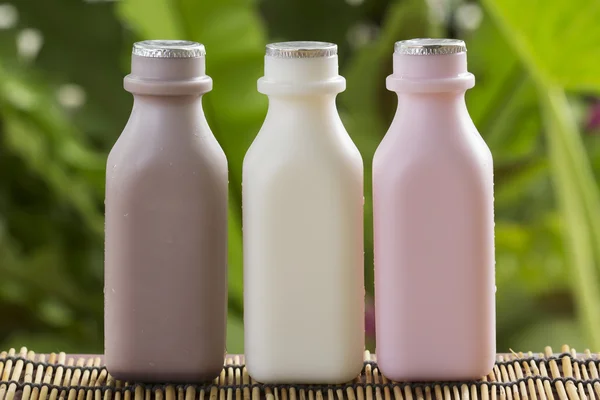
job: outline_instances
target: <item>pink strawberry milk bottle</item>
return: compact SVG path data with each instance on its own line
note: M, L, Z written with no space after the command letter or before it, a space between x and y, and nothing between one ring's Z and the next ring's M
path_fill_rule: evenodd
M495 357L495 326L493 164L491 152L470 119L465 102L465 91L474 86L474 76L467 71L466 47L463 41L447 39L414 39L396 43L393 60L393 74L387 78L387 88L398 93L398 109L389 130L377 150L373 162L373 193L375 260L376 348L379 368L390 379L400 381L464 380L481 378L492 370Z

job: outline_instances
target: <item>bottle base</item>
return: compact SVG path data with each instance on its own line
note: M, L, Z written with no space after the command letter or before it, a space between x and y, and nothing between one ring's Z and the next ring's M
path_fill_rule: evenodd
M438 381L442 382L453 381L469 381L478 380L492 372L495 362L495 353L492 356L475 360L462 360L462 366L460 359L455 359L444 362L432 356L429 358L430 364L422 363L426 356L419 360L413 360L413 362L407 360L401 361L397 359L392 362L388 362L383 358L378 357L378 367L382 374L391 381L402 382L433 382Z
M161 370L155 367L146 370L138 369L115 368L107 364L107 371L115 379L125 382L156 383L202 383L209 382L218 377L222 370L222 365L217 368L190 371L173 371Z
M359 376L362 369L362 364L348 368L348 366L340 366L334 369L321 370L313 363L312 368L300 368L294 369L283 366L258 366L246 363L249 376L258 382L266 384L340 384L349 382Z

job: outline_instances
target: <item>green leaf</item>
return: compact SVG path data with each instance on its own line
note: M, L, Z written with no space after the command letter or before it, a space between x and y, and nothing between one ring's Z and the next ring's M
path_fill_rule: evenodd
M122 64L122 43L126 36L125 30L114 15L115 2L95 1L66 0L59 2L52 1L12 0L12 4L17 8L19 17L15 31L0 31L0 39L5 37L10 44L6 46L1 41L3 49L8 48L10 52L2 51L3 63L10 62L16 70L20 68L17 57L15 34L19 29L30 28L38 30L43 38L43 45L32 66L43 72L45 82L53 86L53 93L63 84L72 83L81 86L85 94L85 102L82 107L72 111L70 116L79 128L105 149L111 146L125 124L131 107L131 96L122 89L123 71L119 68Z
M89 148L74 125L56 105L49 93L49 88L42 82L27 74L28 70L15 71L7 68L0 62L0 112L4 120L5 144L10 150L24 159L29 167L49 184L50 189L57 197L70 204L79 212L93 232L99 235L103 233L103 217L98 208L99 199L103 197L105 158ZM89 181L97 183L93 186L89 185Z
M103 215L98 211L97 202L97 197L81 177L71 173L67 167L53 161L52 152L48 150L49 145L46 141L42 132L28 119L20 117L18 113L11 112L7 107L3 112L5 119L6 145L26 160L30 168L45 179L56 196L71 204L82 216L92 231L99 235L103 233Z
M476 76L476 86L466 93L467 106L472 119L494 155L495 177L495 208L498 221L519 219L523 221L523 214L527 214L525 224L549 211L553 204L549 204L546 187L549 174L547 161L545 157L541 132L542 126L537 90L535 83L515 52L486 12L479 29L464 38L467 44L469 71ZM519 266L525 266L530 259L519 259ZM535 203L535 207L527 206ZM501 255L501 248L497 254Z
M568 2L551 2L536 0L524 2L513 0L484 0L485 5L534 80L536 84L542 107L556 196L563 221L564 235L573 274L573 292L576 297L580 318L591 347L600 347L600 332L597 328L597 321L600 316L600 290L595 264L600 263L600 197L586 152L564 90L591 90L600 91L600 77L597 72L593 61L600 57L600 27L597 23L600 14L600 2L593 0L579 0Z
M543 80L567 90L588 91L600 92L600 75L597 68L598 60L600 60L600 2L596 0L551 1L547 0L484 0L484 4L500 23L505 34L530 72L537 75Z
M600 249L595 248L594 237L600 234L600 223L598 219L599 201L594 209L586 210L586 203L592 203L596 199L590 198L595 190L595 183L586 176L581 174L590 171L586 151L581 145L579 134L572 118L564 92L560 89L547 87L542 93L546 95L543 99L550 156L557 197L564 221L565 237L572 259L574 292L578 300L581 318L591 347L597 348L600 344L600 334L597 323L600 312L600 288L597 274L594 267L600 258Z
M476 86L467 92L466 97L470 116L493 153L495 164L511 161L532 155L539 145L541 122L535 85L519 59L511 49L506 40L486 15L479 30L466 39L469 57L469 69L476 77Z
M179 22L175 7L171 7L171 1L167 0L127 0L118 4L117 11L122 18L129 26L132 30L145 39L185 39L184 27Z

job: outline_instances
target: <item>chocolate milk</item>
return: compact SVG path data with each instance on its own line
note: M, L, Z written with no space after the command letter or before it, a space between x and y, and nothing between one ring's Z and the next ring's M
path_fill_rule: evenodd
M109 373L118 379L130 381L202 381L215 378L222 368L225 349L227 298L227 194L228 177L226 156L208 126L203 110L201 96L212 89L212 81L205 73L205 54L203 45L185 41L145 41L133 45L132 73L124 78L124 88L134 95L133 109L127 125L109 155L107 162L105 248L105 359Z

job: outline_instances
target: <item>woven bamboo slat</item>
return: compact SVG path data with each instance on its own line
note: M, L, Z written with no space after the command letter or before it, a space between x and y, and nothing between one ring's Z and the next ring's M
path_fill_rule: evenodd
M374 355L366 351L363 372L354 381L341 385L268 385L258 383L249 377L244 366L244 358L240 355L227 356L220 376L211 383L201 384L172 384L157 385L117 381L110 376L102 364L102 359L97 356L69 356L64 353L40 355L23 348L18 352L14 349L0 353L0 400L198 400L443 400L600 400L600 354L593 354L588 350L581 354L568 346L563 346L560 354L555 354L548 346L543 353L515 353L498 355L494 370L487 376L478 381L466 382L434 382L422 383L389 381L379 372Z

